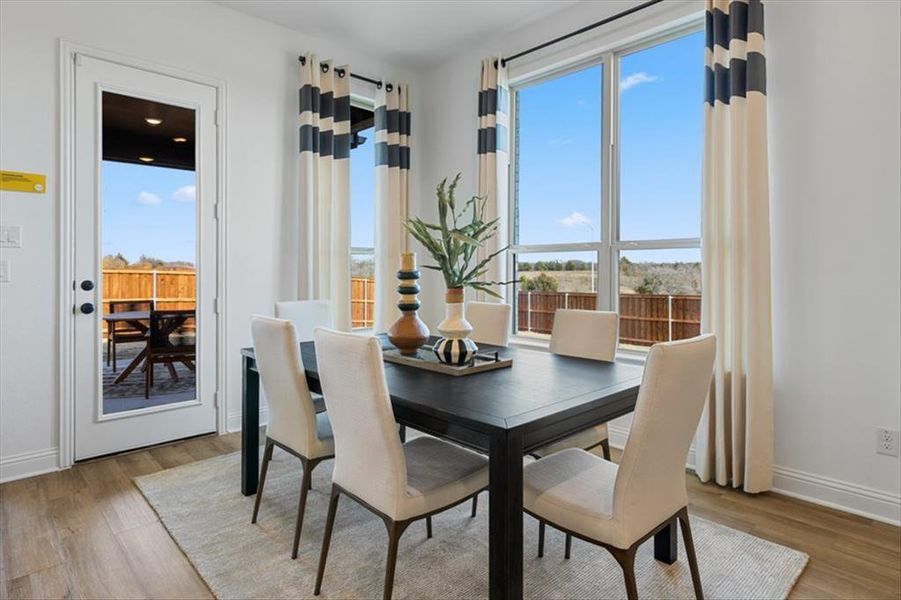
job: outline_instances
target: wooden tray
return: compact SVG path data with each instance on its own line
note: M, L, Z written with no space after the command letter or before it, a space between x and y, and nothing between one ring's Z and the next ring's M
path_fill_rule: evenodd
M496 354L489 355L485 354L479 354L472 365L462 366L453 366L440 362L430 348L424 347L414 356L404 356L396 349L384 349L383 354L383 359L388 362L409 366L425 370L456 376L462 376L505 368L512 367L512 358L506 358L500 357Z

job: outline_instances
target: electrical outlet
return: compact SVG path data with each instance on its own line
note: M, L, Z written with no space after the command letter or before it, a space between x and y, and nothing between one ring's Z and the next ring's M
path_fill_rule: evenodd
M876 442L877 443L876 452L880 454L897 457L899 456L899 431L885 428L876 428L877 437Z

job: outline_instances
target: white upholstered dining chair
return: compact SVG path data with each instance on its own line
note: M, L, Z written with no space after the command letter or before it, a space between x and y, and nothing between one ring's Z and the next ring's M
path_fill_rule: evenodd
M498 346L508 346L510 333L512 328L512 308L510 304L495 302L488 302L472 301L466 303L465 316L473 328L470 338L478 344L481 343Z
M292 321L296 329L298 341L303 342L313 341L313 330L318 327L333 328L333 317L331 305L328 300L299 300L295 301L280 301L275 303L275 317Z
M335 435L335 460L331 496L314 593L320 593L339 498L343 494L354 500L382 519L388 531L388 554L383 596L390 599L392 593L399 538L410 523L455 506L488 487L488 461L481 455L432 437L418 437L402 444L398 435L386 382L381 349L377 339L318 328L314 333L320 379Z
M676 520L680 522L696 597L700 599L703 594L688 516L685 474L685 462L709 388L714 363L716 338L708 333L692 339L656 344L649 352L629 435L619 466L580 449L570 448L524 466L524 510L539 520L539 557L543 554L544 530L547 524L589 542L603 546L612 554L623 570L628 599L638 598L634 568L635 554L640 544Z
M555 312L550 344L550 351L555 354L608 362L614 362L618 339L618 315L614 312L566 309L560 309ZM602 423L530 452L537 459L567 448L577 448L589 450L600 445L605 459L610 460L610 455L607 423Z
M275 305L275 318L290 320L294 324L298 342L313 342L313 332L316 327L333 327L333 315L331 305L328 300L297 300L293 301L278 301ZM317 413L325 411L325 407L322 396L312 392L311 397Z
M294 324L289 320L255 316L251 323L252 334L256 361L269 409L268 422L259 482L251 522L256 523L269 465L275 445L301 460L303 471L291 558L297 557L308 491L311 487L312 472L319 462L334 456L334 442L327 412L316 413L311 399Z

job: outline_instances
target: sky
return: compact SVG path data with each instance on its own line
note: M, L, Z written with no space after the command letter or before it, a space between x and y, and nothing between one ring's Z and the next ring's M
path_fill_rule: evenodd
M700 211L704 33L699 32L622 57L620 65L620 238L626 240L700 237ZM595 241L599 239L601 170L602 66L598 65L520 90L518 99L519 121L519 244L535 244ZM666 252L654 252L654 258L668 260ZM683 257L685 253L675 253L673 261Z
M630 240L700 237L700 211L704 33L696 33L622 57L620 72L620 204L621 239ZM602 68L599 64L519 91L519 242L523 244L582 242L599 239L601 174ZM143 253L166 260L195 261L194 172L103 161L103 255L120 252L133 262ZM374 247L374 137L372 128L359 133L368 140L351 151L351 246ZM647 251L630 255L652 261L685 260L698 251Z
M196 261L195 173L191 171L108 161L102 161L102 255L121 253L131 262L136 262L142 254L168 261Z

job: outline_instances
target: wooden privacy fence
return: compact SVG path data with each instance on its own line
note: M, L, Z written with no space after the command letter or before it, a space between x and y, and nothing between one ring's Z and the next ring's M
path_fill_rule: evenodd
M692 337L700 334L700 309L701 297L697 295L658 295L620 294L620 342L627 344L648 346L658 342ZM109 301L154 300L157 309L195 309L196 287L195 272L183 270L163 270L157 271L123 269L119 270L103 270L103 314L109 314ZM595 293L519 291L518 296L518 331L550 335L552 329L554 313L557 309L596 309L596 297ZM351 278L352 328L373 327L374 313L375 281L370 278Z
M156 309L194 309L196 301L196 272L186 270L171 270L103 269L102 274L102 314L110 314L110 301L130 301L153 300ZM102 320L102 334L106 336L106 323Z
M374 322L374 309L375 283L374 279L368 278L351 278L351 316L353 328L369 328L373 326Z
M697 295L658 295L620 294L620 343L648 346L658 342L694 337L700 333L700 307L701 297ZM554 312L559 308L595 310L597 296L593 293L565 292L535 292L519 291L518 296L518 331L551 334Z

